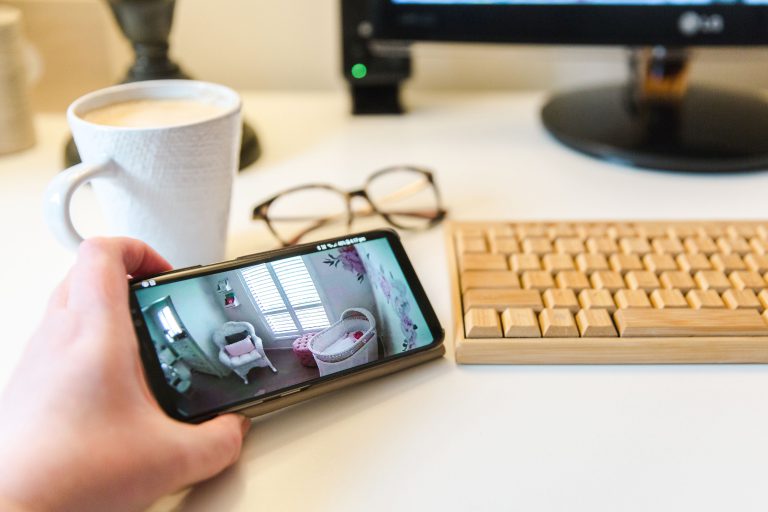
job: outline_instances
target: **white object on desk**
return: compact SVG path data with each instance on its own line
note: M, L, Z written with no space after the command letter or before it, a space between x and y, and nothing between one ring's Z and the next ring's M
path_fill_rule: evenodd
M51 183L46 194L46 218L54 233L64 245L75 250L83 239L73 225L70 215L70 203L75 190L84 183L91 181L110 226L110 234L136 238L147 242L176 267L214 263L223 259L233 177L236 171L241 128L240 99L236 92L223 86L187 80L167 80L130 83L99 90L79 98L68 108L67 117L83 162L57 175ZM97 124L84 118L90 111L130 101L187 100L217 106L220 111L215 115L171 125L154 124L124 125Z

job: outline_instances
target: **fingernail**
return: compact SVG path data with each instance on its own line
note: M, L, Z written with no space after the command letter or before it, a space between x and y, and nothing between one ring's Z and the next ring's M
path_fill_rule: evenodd
M243 417L242 420L241 424L241 428L242 436L245 437L251 426L251 419L247 417Z

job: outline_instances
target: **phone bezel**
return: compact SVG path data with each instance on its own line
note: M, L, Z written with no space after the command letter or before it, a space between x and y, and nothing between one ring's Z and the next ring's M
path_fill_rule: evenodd
M263 402L298 392L315 385L339 379L352 374L362 373L371 368L429 350L443 343L444 331L405 251L398 234L389 228L352 234L344 237L317 241L271 251L243 256L236 259L208 265L185 268L130 280L129 293L131 315L138 340L140 355L148 384L159 405L171 417L186 422L197 423L224 413L242 410ZM194 278L268 262L288 257L319 252L318 246L355 237L365 237L367 241L386 238L421 310L433 339L431 343L408 351L384 357L359 366L276 390L257 397L251 397L190 416L180 412L176 405L175 398L179 394L169 386L162 372L161 366L134 290L143 289L142 282L152 278L157 285Z

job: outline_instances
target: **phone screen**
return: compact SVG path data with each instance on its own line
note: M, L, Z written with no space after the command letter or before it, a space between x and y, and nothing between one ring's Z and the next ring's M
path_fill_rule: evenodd
M272 396L419 350L442 341L441 329L395 234L383 230L336 241L317 243L206 268L142 280L132 285L134 311L144 319L137 325L145 366L151 367L150 383L164 408L179 418L203 417Z

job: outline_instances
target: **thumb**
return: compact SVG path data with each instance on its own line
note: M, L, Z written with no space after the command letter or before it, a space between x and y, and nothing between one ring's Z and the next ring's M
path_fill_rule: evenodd
M250 427L250 419L238 414L226 414L215 418L196 426L191 426L184 444L188 444L189 462L185 485L192 484L213 477L234 463L239 457L242 445L243 437Z

